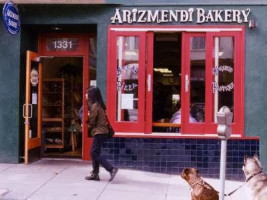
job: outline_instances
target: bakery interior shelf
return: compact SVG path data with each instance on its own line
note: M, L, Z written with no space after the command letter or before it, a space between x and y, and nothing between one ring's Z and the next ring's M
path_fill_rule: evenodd
M53 79L47 79L43 80L42 101L42 132L44 133L45 141L45 148L63 149L65 145L64 142L64 78L55 78Z
M52 121L56 122L59 121L60 122L65 120L61 118L43 118L42 121L47 122L54 122Z

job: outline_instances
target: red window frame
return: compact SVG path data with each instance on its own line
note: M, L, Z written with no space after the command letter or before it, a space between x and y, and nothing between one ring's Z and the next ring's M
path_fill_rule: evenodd
M214 41L213 38L218 36L219 37L234 37L234 116L232 126L232 133L244 135L244 67L243 63L244 57L244 30L241 32L231 32L207 33L208 42L207 46L211 49L214 45ZM208 106L209 117L208 122L207 129L207 133L212 133L216 132L217 123L212 122L212 107ZM210 59L208 65L208 71L212 72L212 68L214 64L212 59ZM212 96L212 89L211 84L208 88L208 95ZM209 73L207 78L210 83L212 82L212 73ZM208 105L212 105L212 98L209 98L207 104ZM207 56L212 57L212 49Z
M217 123L214 123L212 119L213 114L212 111L213 105L212 100L213 96L212 91L212 70L214 65L213 60L213 55L214 37L234 37L234 113L235 113L232 125L232 133L243 134L244 98L243 78L244 68L242 63L243 57L243 42L242 44L243 36L243 32L208 32L206 33L183 33L183 46L184 52L182 64L182 92L182 128L181 132L184 133L200 133L198 134L216 133ZM202 123L189 123L190 101L190 84L189 87L188 92L185 92L185 74L190 78L190 37L195 37L197 36L205 36L206 40L206 57L205 78L206 76L205 85L205 121Z
M216 134L217 123L212 122L212 89L211 85L212 81L212 69L213 65L212 60L213 37L218 36L230 36L235 38L234 57L235 58L234 65L234 82L235 86L234 91L234 121L232 124L232 132L239 135L244 136L244 55L244 27L238 26L190 26L191 31L182 30L188 28L183 26L116 26L109 26L108 37L108 50L107 89L107 96L108 114L116 131L121 132L136 132L151 133L152 127L152 98L153 94L148 92L146 86L142 92L145 97L143 100L144 118L144 123L140 122L141 123L138 129L134 126L130 126L129 122L115 122L116 96L116 78L116 72L115 68L116 58L116 43L115 37L119 35L124 36L131 35L146 35L146 39L142 41L145 43L140 50L144 48L143 54L147 57L141 62L146 62L142 65L146 68L142 73L146 79L141 80L145 85L149 74L151 75L152 87L153 92L153 36L154 35L153 28L162 31L166 28L166 33L169 29L173 28L182 33L182 76L181 87L182 110L182 119L181 134ZM184 90L185 86L185 78L184 76L190 66L189 59L189 40L185 39L190 35L206 35L206 62L205 85L206 83L205 98L206 122L194 125L185 122L185 118L189 119L189 95L185 94ZM120 31L120 28L130 29L135 27L137 31ZM212 32L211 28L217 29ZM195 32L194 29L194 28L200 32ZM221 29L223 31L217 31Z
M109 118L110 122L114 128L118 132L136 132L145 133L145 103L144 105L146 93L145 91L146 87L146 83L145 79L146 75L145 69L146 51L145 53L146 45L146 40L144 32L121 32L109 31L109 35L108 39L109 43L108 56L108 66L107 73L108 71L107 84L107 103L108 107L107 111ZM121 37L120 36L124 37L129 36L135 36L139 37L139 51L138 84L138 122L123 121L119 121L121 122L116 121L117 93L117 37Z

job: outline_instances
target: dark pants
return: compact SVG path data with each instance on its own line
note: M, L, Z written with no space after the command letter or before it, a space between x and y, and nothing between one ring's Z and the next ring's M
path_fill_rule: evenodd
M105 158L101 156L101 148L104 142L106 142L108 138L108 135L106 134L98 134L93 137L93 143L91 149L92 162L93 168L93 173L98 174L99 172L99 165L102 165L107 171L111 172L113 168L113 167Z

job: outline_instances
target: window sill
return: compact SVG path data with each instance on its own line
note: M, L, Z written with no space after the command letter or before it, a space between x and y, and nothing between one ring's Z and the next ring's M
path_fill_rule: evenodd
M154 132L150 134L142 133L138 133L120 132L116 132L114 136L115 137L135 138L176 138L201 139L219 139L217 135L218 134L190 134L172 133L162 133ZM232 134L230 138L231 139L252 139L259 140L259 138L257 137L242 137L242 135L240 134Z

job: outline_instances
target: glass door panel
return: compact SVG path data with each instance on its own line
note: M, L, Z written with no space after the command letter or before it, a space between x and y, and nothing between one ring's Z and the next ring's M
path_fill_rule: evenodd
M145 33L134 32L129 33L121 32L111 31L110 53L110 59L108 73L108 96L107 100L108 110L108 116L116 132L144 132L144 128L145 120L144 116L145 110L145 91L146 85L145 78L146 80L145 68Z
M235 113L234 112L234 71L235 73L234 64L234 37L213 37L213 61L214 65L213 70L212 88L213 98L213 119L212 121L216 123L217 121L216 117L217 113L222 106L226 106L230 108L231 112Z
M138 122L138 90L140 86L138 80L139 76L138 72L139 68L139 37L135 36L127 36L125 37L121 36L117 38L117 98L117 103L116 121L120 122L125 121Z
M222 106L226 106L230 108L231 112L234 114L232 126L232 132L234 133L243 134L243 127L244 111L243 107L244 101L243 75L244 71L242 63L243 55L242 32L221 32L219 33L207 33L207 68L206 103L206 122L207 120L205 129L207 133L216 133L217 125L217 113Z
M205 129L206 115L206 77L206 72L207 68L206 65L207 61L206 46L206 37L205 33L184 33L183 44L183 48L184 50L182 58L182 64L183 62L182 71L182 106L181 110L182 114L182 133L204 133Z
M189 118L189 123L198 123L205 122L205 86L206 56L206 40L205 36L193 36L191 37L190 38L190 101Z
M209 61L209 69L210 73L208 78L210 87L208 93L212 98L208 99L208 107L209 111L205 111L210 113L209 124L207 124L207 132L216 132L217 122L216 115L219 109L223 106L229 107L234 116L233 117L232 128L232 132L238 134L243 134L244 124L244 69L242 60L243 58L243 44L242 42L243 36L242 32L226 32L224 33L208 33L207 37L209 41L209 46L210 52L208 56L212 58Z

